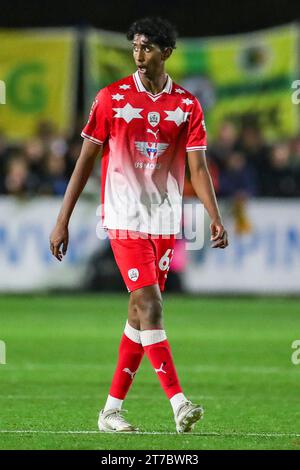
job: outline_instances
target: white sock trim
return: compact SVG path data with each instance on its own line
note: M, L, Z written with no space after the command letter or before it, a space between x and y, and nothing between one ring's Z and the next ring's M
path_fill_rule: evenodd
M177 393L170 399L170 403L173 409L174 414L176 414L177 411L181 404L187 401L188 401L184 394L182 393Z
M106 403L103 411L105 412L112 409L117 409L121 410L122 406L123 400L115 398L109 395L108 395Z
M147 346L161 342L167 339L166 333L165 330L161 329L156 329L158 330L144 330L140 332L140 335L142 346Z
M141 344L140 331L132 327L127 320L124 331L125 335L131 340L136 343Z

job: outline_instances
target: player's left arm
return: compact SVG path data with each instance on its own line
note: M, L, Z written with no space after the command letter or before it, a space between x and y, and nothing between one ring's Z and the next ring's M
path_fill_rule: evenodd
M211 233L212 248L226 248L228 245L228 238L227 233L223 225L217 202L213 185L206 161L205 150L194 150L187 153L192 185L198 197L204 205L211 219L210 229Z

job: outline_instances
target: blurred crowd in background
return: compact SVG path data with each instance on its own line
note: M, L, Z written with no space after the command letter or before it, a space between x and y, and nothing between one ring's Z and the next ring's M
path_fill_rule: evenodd
M247 124L238 130L232 122L226 121L221 126L217 139L208 143L207 158L209 167L213 180L217 196L223 198L229 198L237 196L250 197L300 197L300 135L285 141L281 140L277 143L271 143L266 140L257 126L253 124ZM0 128L0 194L24 197L30 197L38 195L52 195L63 196L80 152L82 141L80 133L83 126L82 122L78 123L72 137L67 138L57 133L50 122L41 122L38 127L34 136L20 145L10 145ZM89 184L93 191L99 194L99 187L100 165L97 166ZM189 181L188 167L184 192L186 196L194 195L193 189Z

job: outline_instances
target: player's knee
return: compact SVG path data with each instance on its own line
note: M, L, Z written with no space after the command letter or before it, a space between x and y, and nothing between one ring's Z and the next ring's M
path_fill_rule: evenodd
M153 299L153 300L149 302L148 307L144 312L143 316L142 316L144 320L144 324L155 327L159 326L162 320L162 307L161 300L159 299Z
M128 319L129 323L132 327L136 329L140 329L140 321L139 317L138 312L135 308L135 310L130 309L128 313Z
M141 324L147 327L156 326L162 321L162 300L157 297L145 298L141 297L137 299L136 304L139 317Z

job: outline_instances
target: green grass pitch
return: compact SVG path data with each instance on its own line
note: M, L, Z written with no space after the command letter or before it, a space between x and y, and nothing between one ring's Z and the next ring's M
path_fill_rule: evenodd
M103 294L76 296L4 296L0 297L0 339L6 343L7 363L0 366L0 449L161 449L300 449L300 418L299 401L300 365L293 365L291 361L293 340L300 339L300 323L299 300L279 298L208 298L165 295L164 300L165 325L184 392L189 398L205 406L205 418L196 426L193 434L177 435L170 406L161 389L156 376L145 357L124 405L128 412L128 419L142 429L142 434L101 434L97 432L97 415L106 398L115 364L119 341L125 323L128 296Z

